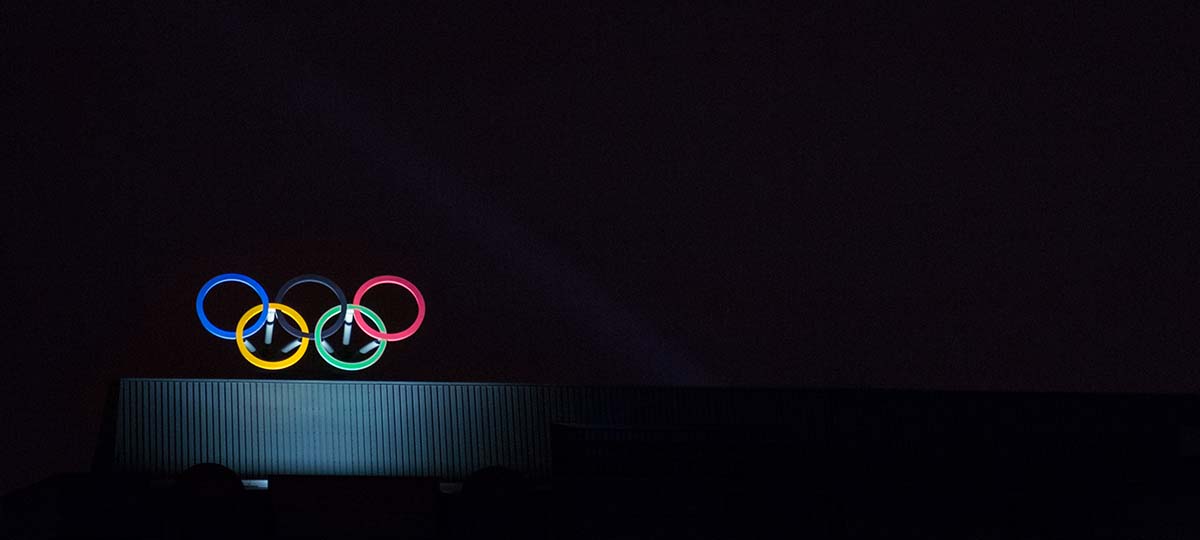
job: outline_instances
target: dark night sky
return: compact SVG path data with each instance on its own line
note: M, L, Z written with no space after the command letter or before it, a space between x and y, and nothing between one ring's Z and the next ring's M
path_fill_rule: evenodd
M297 367L282 373L261 372L241 359L231 344L202 332L191 305L208 277L230 271L252 274L271 292L297 273L324 273L351 293L367 278L384 272L405 276L420 286L430 306L424 327L355 379L617 384L666 384L1159 392L1200 391L1197 282L1196 74L1192 13L1134 13L1104 8L898 7L879 10L815 4L751 11L740 8L592 4L573 7L296 7L88 5L2 8L4 261L8 281L0 491L89 464L107 384L122 376L345 379L311 352ZM410 316L411 306L396 289L373 297L393 321ZM310 323L329 300L315 287L296 293ZM214 313L228 327L240 309ZM253 298L229 285L229 302Z

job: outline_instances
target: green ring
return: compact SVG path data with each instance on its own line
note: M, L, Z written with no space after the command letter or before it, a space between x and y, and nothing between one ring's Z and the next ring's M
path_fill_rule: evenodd
M368 358L359 362L346 362L333 357L319 342L315 347L322 358L331 365L339 369L350 371L362 370L374 364L381 356L388 342L380 340L380 345ZM374 322L380 330L386 332L382 319L370 309L356 304L347 304L347 309L359 310ZM322 315L315 326L314 336L318 336L329 319L340 312L342 306L335 306Z

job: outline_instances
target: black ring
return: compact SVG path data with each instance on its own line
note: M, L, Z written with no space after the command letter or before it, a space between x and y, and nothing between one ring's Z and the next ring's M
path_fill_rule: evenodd
M330 279L314 274L304 274L291 279L282 286L277 295L275 302L283 304L284 295L294 286L303 283L320 283L334 292L341 308L339 315L340 320L344 321L347 313L347 300L342 290ZM313 334L304 332L287 321L287 317L277 317L276 321L286 332L294 337L302 339L313 339ZM339 325L332 325L321 333L321 339L326 339L335 334L339 329Z

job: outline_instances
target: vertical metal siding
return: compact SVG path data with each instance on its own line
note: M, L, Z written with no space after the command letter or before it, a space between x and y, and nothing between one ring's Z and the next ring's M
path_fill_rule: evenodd
M624 426L766 424L790 426L816 443L867 444L890 440L912 446L939 430L988 426L992 446L1011 439L1019 442L1056 426L1075 425L1078 441L1098 440L1106 434L1163 448L1173 443L1176 426L1200 415L1194 401L1160 399L1140 405L1096 397L1044 396L1012 396L1005 398L958 397L955 407L939 409L929 396L840 394L836 399L818 393L765 389L669 388L635 387L607 388L497 384L233 380L127 379L120 382L112 465L118 470L173 474L199 462L221 462L244 475L291 474L335 474L429 476L454 480L489 465L504 465L542 478L551 472L551 423ZM1017 424L1008 428L988 419ZM627 437L615 431L604 437Z
M504 465L541 477L550 474L550 423L646 425L650 424L695 423L719 424L757 412L777 419L788 415L777 399L758 407L744 399L735 414L730 393L724 390L651 388L594 388L499 384L143 379L121 380L113 464L120 470L172 474L202 462L220 462L246 475L294 474L401 475L460 478L488 465Z

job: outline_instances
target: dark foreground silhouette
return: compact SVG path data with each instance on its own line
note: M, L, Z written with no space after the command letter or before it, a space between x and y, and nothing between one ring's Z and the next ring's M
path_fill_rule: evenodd
M549 474L538 478L510 468L489 466L461 478L283 475L247 478L220 464L197 464L179 474L159 476L102 472L60 475L4 496L0 505L0 538L110 537L149 538L536 538L597 539L658 538L897 538L928 539L1055 538L1200 538L1200 402L1188 396L1040 396L849 393L798 402L809 408L790 425L754 424L753 419L722 425L551 424L546 427L551 445ZM513 432L492 442L521 440Z

